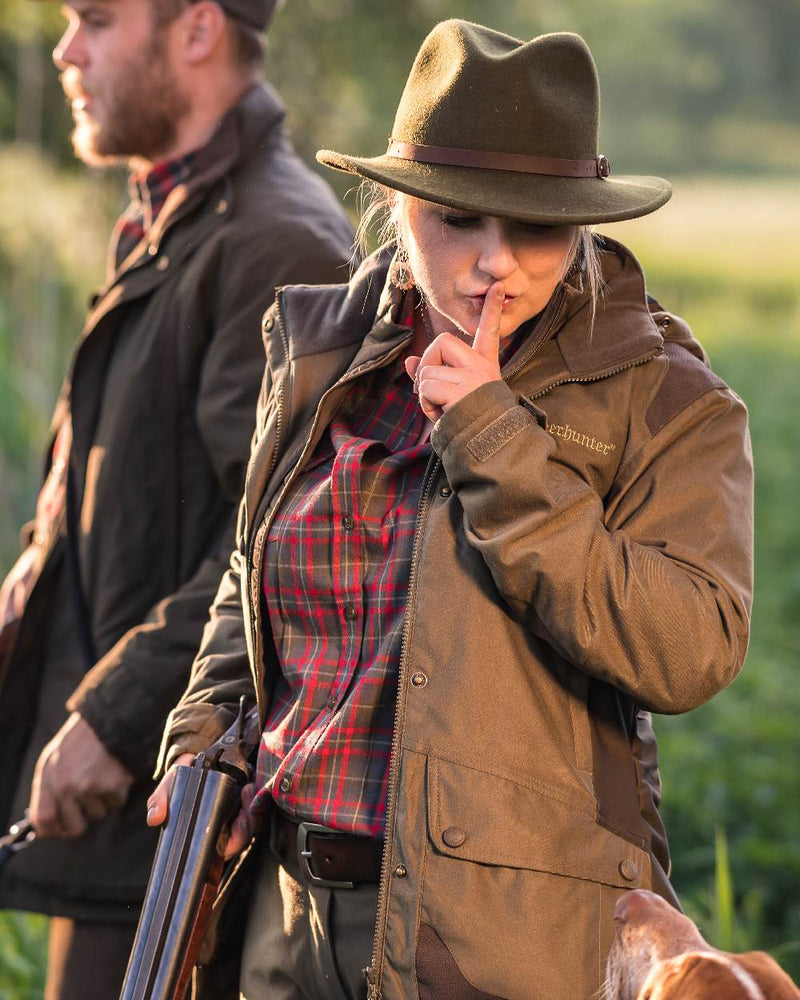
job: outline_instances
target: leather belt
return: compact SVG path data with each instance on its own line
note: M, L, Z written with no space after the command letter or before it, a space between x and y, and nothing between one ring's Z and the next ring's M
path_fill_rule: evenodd
M315 823L296 821L276 808L270 816L270 847L279 861L298 867L307 884L319 887L352 889L361 884L377 883L380 879L383 845L383 840L366 836L359 836L341 832Z

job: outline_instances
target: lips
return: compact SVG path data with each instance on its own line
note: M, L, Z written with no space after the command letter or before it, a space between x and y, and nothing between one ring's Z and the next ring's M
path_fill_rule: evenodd
M474 307L478 313L482 312L486 298L486 294L468 296ZM518 296L505 294L503 302L503 311L505 311L508 307Z

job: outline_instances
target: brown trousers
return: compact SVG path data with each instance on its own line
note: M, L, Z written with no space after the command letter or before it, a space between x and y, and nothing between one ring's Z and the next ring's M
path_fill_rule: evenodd
M351 890L308 887L294 865L280 863L268 848L263 848L253 871L255 883L245 936L241 978L241 1000L365 1000L367 987L364 971L370 965L377 906L377 885L359 886Z
M48 950L48 964L44 1000L114 1000L119 996L136 930L136 924L78 921L62 917L55 917L50 919Z

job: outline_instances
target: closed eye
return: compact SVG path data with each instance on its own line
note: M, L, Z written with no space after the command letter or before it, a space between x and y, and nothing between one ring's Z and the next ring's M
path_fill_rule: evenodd
M443 224L454 228L469 228L474 227L480 224L481 220L481 216L452 214L448 213L442 215L442 220Z

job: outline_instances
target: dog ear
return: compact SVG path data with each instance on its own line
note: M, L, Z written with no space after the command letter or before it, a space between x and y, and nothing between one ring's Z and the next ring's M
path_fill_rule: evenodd
M691 952L661 963L649 977L637 1000L766 1000L754 993L736 974L727 958L710 953Z
M749 952L740 955L736 955L734 959L736 963L746 970L759 986L766 1000L800 1000L800 990L788 975L771 956L764 952Z

